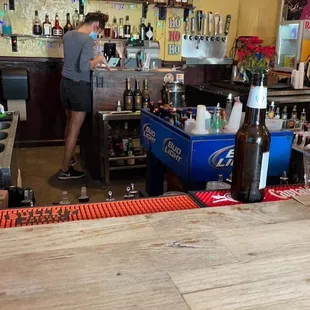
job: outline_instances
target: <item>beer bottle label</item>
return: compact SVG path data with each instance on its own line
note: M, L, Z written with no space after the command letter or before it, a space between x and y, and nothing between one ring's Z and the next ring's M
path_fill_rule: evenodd
M262 158L261 170L260 179L259 190L266 188L267 175L269 162L269 152L264 152Z
M267 107L267 87L261 86L251 86L250 92L247 104L248 107L256 109L266 109Z

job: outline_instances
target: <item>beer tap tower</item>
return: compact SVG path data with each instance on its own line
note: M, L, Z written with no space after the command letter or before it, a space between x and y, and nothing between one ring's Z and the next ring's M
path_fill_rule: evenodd
M222 23L223 18L217 13L215 14L216 19L211 12L204 14L200 10L196 12L196 18L192 17L190 20L190 34L189 34L188 23L185 27L185 33L182 37L182 57L186 59L186 64L232 64L233 60L234 59L226 57L227 47L227 38L229 31L231 19L231 15L227 15L224 30ZM215 19L217 22L213 23ZM197 26L197 33L196 30L196 24Z

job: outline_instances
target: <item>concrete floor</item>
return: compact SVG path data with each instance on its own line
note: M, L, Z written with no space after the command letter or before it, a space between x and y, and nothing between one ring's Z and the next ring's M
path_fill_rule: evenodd
M145 180L140 177L133 180L127 177L127 181L114 181L108 188L104 187L102 183L98 182L92 182L88 176L80 180L68 181L59 181L56 176L61 164L63 153L63 147L42 147L38 148L27 148L15 149L16 155L16 162L11 165L16 165L20 168L22 177L22 183L23 187L29 187L35 189L36 205L50 205L54 202L60 202L62 195L62 191L67 191L69 199L72 203L78 203L78 199L82 186L88 187L88 193L91 202L101 202L106 199L108 190L112 190L113 194L116 199L123 199L126 187L133 181L137 190L141 190L145 188ZM134 175L133 170L127 172L128 175ZM82 169L79 162L75 169ZM13 185L16 185L16 180L13 180Z

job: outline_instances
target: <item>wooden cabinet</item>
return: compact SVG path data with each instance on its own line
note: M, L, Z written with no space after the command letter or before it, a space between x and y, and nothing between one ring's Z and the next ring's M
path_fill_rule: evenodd
M27 121L20 121L16 138L17 142L24 146L43 144L52 144L63 143L63 137L65 125L65 113L60 101L59 88L63 63L63 59L51 58L53 59L41 58L0 57L0 72L2 68L26 68L29 73L29 86L30 94L26 104L27 114ZM6 108L6 102L3 98L1 89L1 102Z

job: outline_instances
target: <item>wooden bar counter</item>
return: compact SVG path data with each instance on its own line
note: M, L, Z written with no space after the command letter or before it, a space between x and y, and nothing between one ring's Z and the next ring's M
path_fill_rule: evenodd
M309 309L310 295L310 209L290 199L284 202L255 204L230 207L201 209L163 213L151 215L65 223L0 230L0 270L1 274L0 289L0 310L26 309L187 309Z

